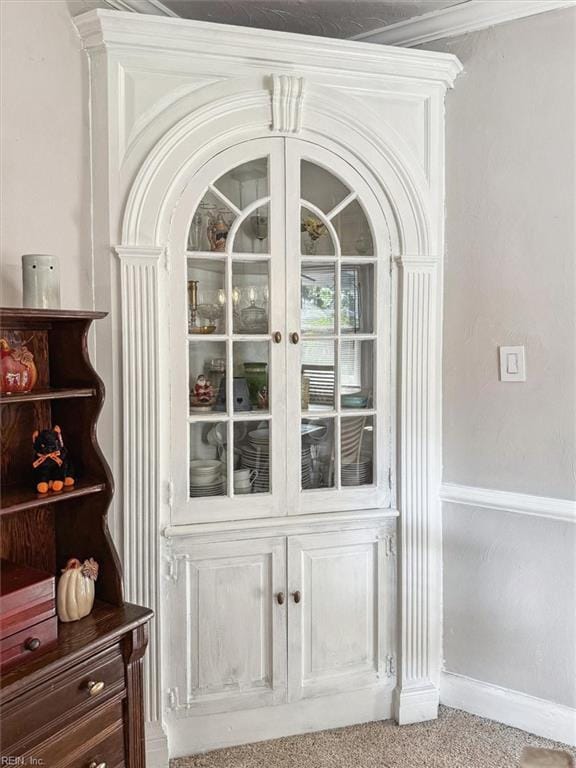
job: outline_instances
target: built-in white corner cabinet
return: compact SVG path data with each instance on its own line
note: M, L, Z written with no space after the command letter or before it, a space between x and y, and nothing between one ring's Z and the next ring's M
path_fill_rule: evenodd
M97 307L111 310L111 323L95 341L99 367L105 369L114 407L107 417L110 455L121 483L114 512L122 534L128 598L150 605L156 613L146 665L149 765L163 765L172 756L287 734L391 717L405 724L437 716L440 658L440 523L437 496L440 469L442 256L444 249L444 97L461 67L451 55L108 11L94 11L75 20L91 60L95 268Z

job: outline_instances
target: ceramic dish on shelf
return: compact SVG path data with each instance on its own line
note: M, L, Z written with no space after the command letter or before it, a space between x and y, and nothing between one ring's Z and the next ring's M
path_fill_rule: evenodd
M341 408L366 408L369 399L367 395L358 390L357 391L343 392L341 395Z
M216 330L216 325L204 325L202 326L195 326L189 329L191 334L201 334L205 335L214 333Z

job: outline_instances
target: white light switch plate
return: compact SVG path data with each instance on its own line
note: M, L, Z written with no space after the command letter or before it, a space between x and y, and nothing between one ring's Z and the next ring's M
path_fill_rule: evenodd
M500 380L504 382L526 382L525 350L524 346L504 346L499 347L500 363Z

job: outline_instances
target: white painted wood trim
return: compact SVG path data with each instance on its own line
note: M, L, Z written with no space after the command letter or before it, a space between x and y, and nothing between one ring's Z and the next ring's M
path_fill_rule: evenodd
M195 53L212 50L219 61L228 60L233 68L240 57L245 61L264 68L268 74L274 65L286 74L286 62L290 62L290 68L303 74L321 68L323 73L349 72L364 77L377 77L414 78L441 83L446 87L452 87L455 79L462 70L460 61L452 54L424 51L409 51L398 48L365 45L365 43L197 21L98 9L75 17L74 21L87 50L121 48L124 54L131 49L173 55L175 51L182 53Z
M169 763L168 738L160 722L147 722L145 726L146 752L146 768L166 768Z
M576 501L481 488L448 483L443 483L440 487L440 498L442 502L491 509L572 523L576 523Z
M353 36L351 39L366 42L398 46L413 47L436 40L457 36L477 31L502 23L557 9L576 6L576 0L504 0L467 0L456 5Z
M260 518L244 520L234 520L217 523L197 523L181 525L171 525L164 528L161 534L168 539L203 535L232 534L239 535L245 533L252 537L260 532L265 536L276 535L289 535L297 532L301 533L316 532L319 528L329 530L342 529L350 527L364 528L379 524L387 520L394 520L400 514L394 509L376 509L347 512L307 514L303 517L286 515L280 518ZM272 534L271 529L280 532Z
M160 260L164 253L164 248L142 246L136 247L123 246L115 248L120 260L120 272L122 335L122 396L123 430L122 453L123 515L123 559L125 592L127 600L150 608L156 613L149 626L149 648L144 660L145 691L144 697L146 722L156 725L156 741L162 728L160 637L160 608L159 589L160 541L159 536L161 500L160 495L160 316L159 283Z
M105 0L105 3L112 8L119 11L125 11L144 14L156 15L179 18L179 15L166 6L159 0Z
M400 366L399 385L399 419L398 430L400 562L400 623L399 676L395 699L395 716L400 725L436 718L439 699L440 616L441 518L434 480L438 476L441 451L438 418L440 406L440 377L438 328L439 302L439 259L425 256L396 258L399 269Z
M441 676L440 701L443 705L461 710L523 730L541 737L576 746L576 709L531 696L527 694L480 681L450 672L443 672Z

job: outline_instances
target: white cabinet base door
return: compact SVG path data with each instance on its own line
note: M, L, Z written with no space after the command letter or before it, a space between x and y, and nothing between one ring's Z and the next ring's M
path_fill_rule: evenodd
M183 713L167 712L166 721L170 735L170 755L174 758L231 746L250 743L310 732L374 721L392 719L392 690L378 687L312 699L304 699L289 704L210 715L191 717Z
M171 643L168 697L170 706L176 711L211 713L277 703L286 699L286 613L274 596L285 589L285 542L281 537L214 544L190 544L182 555L175 556L167 595L171 611Z
M387 535L381 530L362 530L343 533L322 533L288 538L289 626L289 696L292 701L380 684L390 683L392 677L393 639L389 628L393 619L394 593L393 571L395 559L390 556Z

